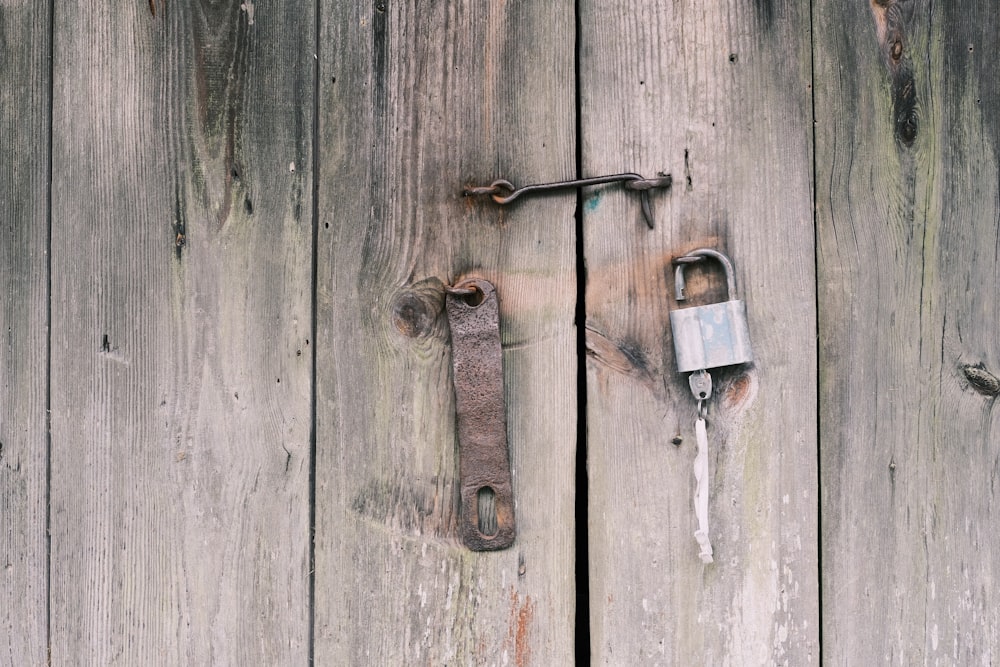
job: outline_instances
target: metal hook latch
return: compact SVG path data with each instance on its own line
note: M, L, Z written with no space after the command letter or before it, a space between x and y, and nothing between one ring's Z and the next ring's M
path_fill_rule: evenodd
M639 192L643 217L650 229L654 229L654 220L648 191L655 188L670 189L673 177L669 174L661 174L654 178L647 179L636 173L622 173L610 175L529 185L517 188L507 180L497 179L487 186L474 186L465 188L464 196L489 195L497 204L504 205L510 203L523 194L561 189L572 189L602 184L622 182L626 189Z

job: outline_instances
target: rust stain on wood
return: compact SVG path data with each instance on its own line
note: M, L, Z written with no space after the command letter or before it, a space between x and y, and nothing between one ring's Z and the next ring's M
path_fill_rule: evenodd
M749 374L742 374L734 379L725 390L724 394L724 398L727 408L734 408L740 406L751 396L752 382Z
M531 597L526 594L523 604L515 588L511 586L510 601L510 614L508 635L506 646L508 651L513 648L516 667L525 667L530 664L531 652L531 647L529 642L531 625L535 608L535 604Z
M674 285L674 273L673 258L682 256L699 247L711 247L727 252L719 236L704 236L698 240L655 256L651 254L640 263L629 260L608 263L588 270L588 284L593 286L593 296L588 298L598 300L603 296L597 290L599 286L619 285L626 280L632 290L628 297L639 307L649 300L659 303L668 302L673 303Z

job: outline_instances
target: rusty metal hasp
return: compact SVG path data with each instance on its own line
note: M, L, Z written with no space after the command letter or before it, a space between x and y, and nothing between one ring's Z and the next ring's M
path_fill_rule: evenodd
M475 551L498 550L512 546L516 532L511 472L508 449L503 384L498 301L495 287L486 280L470 277L447 289L446 309L451 331L453 375L455 390L459 447L460 509L458 520L459 537L464 545Z

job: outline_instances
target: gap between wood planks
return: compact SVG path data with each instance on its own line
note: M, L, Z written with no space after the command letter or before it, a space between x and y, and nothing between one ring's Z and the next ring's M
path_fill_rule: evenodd
M312 341L310 365L310 385L309 468L308 491L309 504L307 560L308 564L307 583L308 624L307 635L307 664L315 665L316 589L316 558L315 541L317 512L317 413L318 285L319 199L320 169L320 69L321 3L317 0L314 5L313 106L311 155L312 161L312 206L311 291L310 298L311 302L310 337ZM252 23L252 10L248 16ZM252 8L252 1L247 2Z
M817 598L817 630L818 660L820 665L824 664L823 622L822 509L822 458L821 441L822 425L821 392L817 390L815 407L816 415L816 513L817 521L816 532L819 543L816 554ZM813 226L814 276L819 276L820 258L817 239L819 231L817 188L817 151L816 130L817 124L815 82L816 77L815 54L814 8L811 0L809 6L810 80L809 93L810 97L812 160L812 218ZM814 294L815 332L820 332L820 289L819 280L814 280ZM819 351L817 347L815 376L818 382L822 371Z
M576 306L575 312L577 367L577 431L575 517L576 530L575 559L576 602L574 637L575 664L584 665L591 663L590 628L588 477L587 479L587 400L586 285L586 268L584 251L583 194L578 188L575 211ZM580 5L578 0L574 4L574 60L575 162L576 178L583 178L581 71L581 37L582 31Z

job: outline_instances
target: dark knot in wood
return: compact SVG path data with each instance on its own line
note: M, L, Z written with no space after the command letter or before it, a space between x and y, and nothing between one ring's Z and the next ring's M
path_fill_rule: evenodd
M984 395L993 397L1000 394L1000 379L985 369L983 363L979 363L974 365L964 365L962 369L969 383L975 390Z

